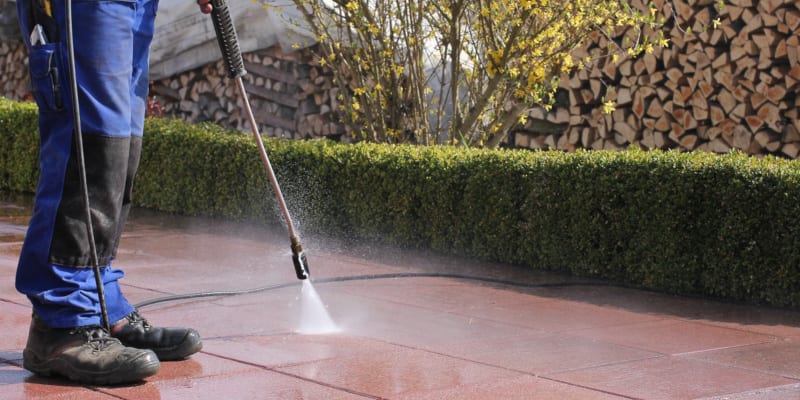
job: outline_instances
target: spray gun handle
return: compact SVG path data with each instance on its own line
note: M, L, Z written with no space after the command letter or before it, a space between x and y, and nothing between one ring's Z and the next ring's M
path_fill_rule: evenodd
M213 7L211 14L213 24L225 64L230 78L236 78L244 76L247 72L245 68L236 31L230 14L226 0L210 0Z

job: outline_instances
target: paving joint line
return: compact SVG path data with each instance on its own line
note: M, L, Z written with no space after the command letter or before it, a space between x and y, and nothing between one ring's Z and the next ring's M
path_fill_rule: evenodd
M224 359L230 361L247 365L297 379L351 394L374 400L389 400L382 397L366 393L361 392L347 388L312 379L299 375L290 373L282 370L243 360L210 352L202 351L202 353Z

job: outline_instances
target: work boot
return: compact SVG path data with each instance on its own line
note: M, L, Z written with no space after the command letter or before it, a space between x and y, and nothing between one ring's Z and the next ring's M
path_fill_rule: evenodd
M179 360L184 359L197 352L203 347L198 331L188 328L159 328L151 326L148 321L141 316L135 311L113 324L111 330L111 335L120 340L123 344L133 347L153 350L161 361Z
M23 368L43 376L59 375L80 383L98 385L111 385L137 382L155 374L160 369L160 364L154 352L125 346L118 340L108 335L105 330L98 326L90 326L71 328L52 328L47 325L34 314L26 346L23 352Z

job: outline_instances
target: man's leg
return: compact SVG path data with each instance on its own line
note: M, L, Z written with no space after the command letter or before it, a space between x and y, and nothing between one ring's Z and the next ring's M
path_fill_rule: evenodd
M41 174L32 217L20 257L16 282L18 290L28 296L34 308L34 315L23 359L26 368L42 375L58 374L83 382L98 384L123 383L140 380L157 372L159 364L154 352L124 346L100 328L99 302L92 272L84 217L85 213L72 143L73 120L66 46L65 11L64 2L53 2L53 15L58 32L49 32L49 37L62 40L29 48L32 85L39 108ZM118 229L130 143L130 102L129 91L132 54L124 50L131 48L133 39L130 28L135 17L135 4L130 2L82 1L73 2L74 33L82 126L86 158L86 169L98 255L110 318L123 318L133 310L122 295L117 281L123 273L109 268ZM31 1L18 1L17 5L24 37L32 30L29 20Z
M35 208L20 258L16 287L31 299L34 309L41 319L53 327L70 327L101 324L96 291L87 285L92 265L85 222L85 214L72 134L73 123L66 46L64 40L45 46L31 47L31 67L35 95L40 106L40 121L42 177L37 192ZM107 267L111 260L118 231L130 149L130 84L133 37L131 30L136 13L134 2L73 1L73 19L81 22L75 25L74 37L81 115L87 178L98 259L103 272L110 318L119 319L130 313L132 308L120 293L117 280L124 275ZM54 16L62 38L66 38L63 2L53 2ZM51 85L54 76L58 85ZM61 89L55 94L54 87Z

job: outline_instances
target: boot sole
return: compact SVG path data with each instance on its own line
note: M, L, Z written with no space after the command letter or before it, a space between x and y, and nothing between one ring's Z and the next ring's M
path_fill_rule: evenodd
M139 342L127 340L123 337L111 335L118 339L126 346L135 348L152 350L160 361L176 361L183 360L200 351L203 347L201 338L196 331L189 331L180 343L171 347L155 347Z
M139 365L132 365L133 368L119 368L114 371L102 371L98 372L81 370L74 367L67 361L58 357L54 358L41 360L33 353L27 350L23 350L23 367L28 370L38 375L49 377L60 376L76 382L98 385L113 385L139 382L148 377L157 373L160 368L158 360Z
M181 343L181 344L173 348L152 349L156 354L159 360L164 361L174 361L186 359L191 355L196 353L202 349L202 341L188 338Z

